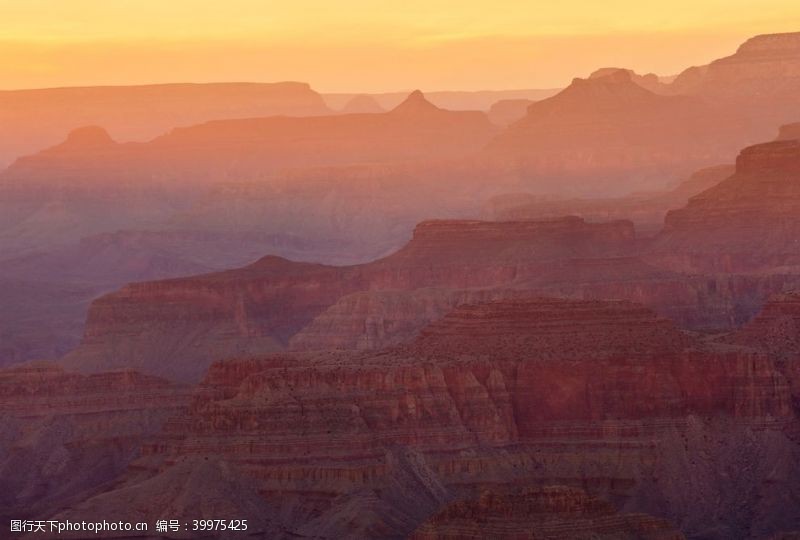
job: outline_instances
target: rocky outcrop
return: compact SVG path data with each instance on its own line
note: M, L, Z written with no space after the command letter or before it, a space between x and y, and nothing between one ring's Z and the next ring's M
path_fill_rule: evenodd
M167 418L176 414L188 404L189 390L157 378L126 371L85 376L66 372L54 365L41 363L0 370L0 467L4 488L0 496L0 514L4 518L39 519L59 506L103 489L137 457L143 441L159 431Z
M667 521L642 514L618 514L612 505L578 489L559 486L552 486L536 489L526 489L508 493L484 490L478 498L454 502L430 518L411 534L412 540L508 539L518 540L584 538L656 540L681 540L685 537Z
M136 467L117 487L59 514L59 519L100 515L112 509L146 513L154 485L188 490L185 467L205 462L210 469L227 471L225 477L261 495L267 521L252 533L280 530L272 538L308 535L335 538L372 538L407 535L452 500L474 498L486 484L541 486L557 484L579 487L610 500L623 512L643 512L672 521L690 536L721 538L757 536L790 529L796 521L797 443L790 437L795 420L792 385L768 354L749 348L707 343L632 303L531 299L462 306L429 327L411 344L376 352L292 353L217 362L211 367L186 414L170 422L159 437L146 445ZM221 502L228 487L213 474L203 487L205 500ZM179 516L193 510L176 502L170 510ZM142 505L120 504L124 501L142 501Z
M715 272L737 272L763 270L786 271L800 262L797 240L800 227L800 141L778 141L745 148L737 158L735 174L721 183L690 199L686 207L668 213L663 231L654 242L653 251L685 269Z
M286 117L255 118L242 120L221 120L174 130L154 140L144 148L146 157L158 166L177 170L178 174L188 179L198 175L200 179L215 175L240 180L253 180L266 177L282 169L299 167L398 162L414 160L462 157L478 149L488 141L494 130L485 114L477 111L449 111L433 106L418 90L395 108L385 113L336 115L298 118ZM214 148L216 152L208 153L202 149Z

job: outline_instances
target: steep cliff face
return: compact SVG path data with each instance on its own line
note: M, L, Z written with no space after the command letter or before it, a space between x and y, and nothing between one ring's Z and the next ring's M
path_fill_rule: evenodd
M627 254L634 248L634 229L630 222L622 221L591 224L575 216L557 219L498 223L494 222L451 220L425 221L416 226L411 240L402 248L391 255L373 263L368 267L375 277L371 288L417 288L429 286L467 287L494 286L533 274L540 265L572 258L610 257Z
M0 463L4 488L0 494L0 514L5 518L26 517L36 519L65 503L95 492L117 476L137 456L144 440L158 432L167 418L176 414L188 404L189 390L157 378L126 371L85 376L66 372L51 364L37 364L0 370Z
M797 240L800 226L800 141L778 141L749 147L742 151L737 159L735 175L691 199L685 208L668 212L663 231L655 241L653 251L663 255L663 259L683 262L686 269L715 272L740 272L768 269L772 271L789 270L798 264L798 247Z
M527 489L506 493L488 490L482 491L479 498L454 502L430 518L411 534L412 540L504 539L524 540L567 538L631 539L644 540L681 540L686 538L667 521L642 514L618 514L610 504L597 497L588 495L582 490L560 486L552 486L536 489Z
M133 475L117 489L88 500L60 517L100 515L109 508L121 508L120 499L146 501L153 485L186 485L181 470L199 461L228 472L228 478L250 478L246 484L261 495L271 518L260 529L339 538L367 538L406 535L415 529L438 508L455 498L469 498L486 483L580 486L609 498L624 512L644 512L670 519L691 535L719 538L756 536L790 528L799 518L794 509L798 446L788 435L796 421L791 383L771 357L757 350L705 344L641 307L629 303L531 299L463 306L427 328L413 344L371 353L328 352L283 354L214 363L186 414L169 423L161 436L146 446L136 467L150 470L150 481ZM212 481L204 494L212 501L227 488Z

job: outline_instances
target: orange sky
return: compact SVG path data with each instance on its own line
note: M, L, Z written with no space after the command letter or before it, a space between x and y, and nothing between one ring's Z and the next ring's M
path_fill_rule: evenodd
M369 0L168 0L0 0L0 88L10 88L166 82L307 80L319 91L377 91L407 89L489 89L558 87L601 66L629 67L642 72L675 73L688 66L732 53L740 42L753 34L800 30L800 3L796 0L672 0L655 3L644 0L477 1L409 0L394 2Z

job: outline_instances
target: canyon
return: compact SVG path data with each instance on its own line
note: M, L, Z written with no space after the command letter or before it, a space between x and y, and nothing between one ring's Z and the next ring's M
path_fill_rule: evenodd
M797 353L779 363L765 350L679 331L670 321L632 302L526 298L461 305L423 329L415 340L376 351L328 351L258 355L215 362L195 391L187 409L178 412L143 448L116 486L57 514L57 519L99 516L125 508L123 519L167 513L186 515L198 504L209 515L237 508L255 512L253 533L273 538L311 535L324 538L401 537L445 524L430 515L478 497L495 484L529 493L567 493L576 504L594 504L595 512L564 517L563 531L605 526L627 538L642 537L623 531L651 531L655 538L680 538L678 529L691 537L718 538L759 537L796 528L797 442ZM778 298L764 313L798 308ZM577 487L610 503L588 503ZM134 508L122 503L128 499L141 502ZM615 519L613 507L624 513Z
M90 372L132 365L146 373L196 382L214 358L296 349L305 350L382 348L412 337L425 325L462 303L536 294L581 299L623 299L640 302L685 328L702 331L731 329L750 320L769 296L797 287L800 275L792 265L797 256L796 233L791 221L799 214L791 201L799 176L800 142L778 141L748 147L739 154L734 174L690 199L683 209L668 212L664 230L651 239L637 238L633 223L626 220L592 223L577 217L515 221L436 220L419 223L407 245L382 259L358 265L336 266L294 262L271 255L241 269L177 279L132 284L96 300L90 308L83 340L63 361L66 366ZM689 183L706 182L696 175Z
M303 83L169 85L0 92L0 119L8 119L0 160L16 158L0 175L0 516L9 519L103 520L248 519L247 538L384 538L776 539L800 535L800 112L800 33L754 36L732 55L666 78L622 68L602 68L560 90L450 93L319 94ZM114 538L194 538L185 532L96 535ZM39 106L45 126L20 127L23 113ZM238 531L214 531L207 538L244 538Z

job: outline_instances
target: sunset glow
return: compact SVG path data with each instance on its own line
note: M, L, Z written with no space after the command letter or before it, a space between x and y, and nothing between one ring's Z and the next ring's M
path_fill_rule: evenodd
M382 3L354 0L334 3L310 0L289 3L251 0L212 1L100 0L4 0L0 6L0 70L3 89L80 85L239 80L255 81L302 80L323 91L385 91L409 88L409 80L426 89L464 89L557 87L600 66L614 65L667 75L733 52L738 44L755 33L790 31L800 26L800 17L794 0L677 1L657 4L627 0L600 3L580 0L553 3L503 0L493 2L411 1L388 8Z

